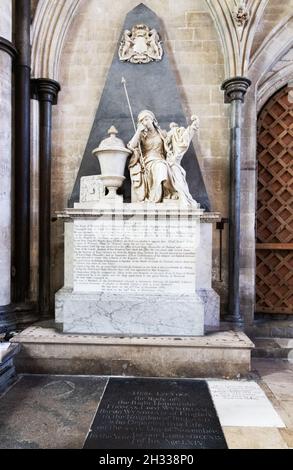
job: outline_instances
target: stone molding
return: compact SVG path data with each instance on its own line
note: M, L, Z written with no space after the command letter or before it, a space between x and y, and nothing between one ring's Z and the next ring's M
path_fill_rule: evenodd
M225 62L225 73L226 77L246 75L250 60L250 54L254 36L267 4L269 0L256 0L248 2L247 7L249 12L249 16L242 26L239 26L233 17L233 12L235 5L229 5L228 1L218 0L206 0L218 30L223 46Z
M230 103L235 100L239 100L244 103L244 98L247 91L247 90L251 84L251 80L250 80L245 77L242 77L238 76L225 80L222 85L221 88L225 93L225 103Z
M56 81L51 79L45 78L40 78L36 79L31 80L33 98L37 99L39 101L49 101L52 105L57 104L57 100L58 94L61 89L60 84Z
M265 76L280 59L282 57L293 47L293 18L286 18L277 25L270 33L251 59L249 66L247 75L248 77L256 87L262 87ZM271 74L270 79L273 78Z
M1 50L5 52L9 55L10 55L12 59L15 59L16 55L17 57L18 52L16 48L12 42L0 36L0 50Z
M63 211L56 212L58 219L63 219L70 220L81 217L92 218L103 215L107 215L112 217L113 213L113 209L75 209L71 208ZM169 209L165 209L161 210L157 209L151 210L150 211L136 210L128 208L128 204L124 203L119 211L120 215L127 216L138 214L157 216L162 215L160 216L165 217L175 212L178 213L178 208L173 210ZM197 209L193 211L187 210L180 210L180 215L188 217L192 214L199 217L201 223L215 223L221 221L221 214L218 212L204 212L200 209Z
M272 74L269 74L268 78L264 81L262 83L258 88L257 103L257 112L259 112L268 99L276 92L284 86L289 82L292 81L293 73L293 63L290 64L277 71Z
M62 48L69 28L80 4L82 3L82 0L39 0L32 27L32 77L50 77L58 82L59 70L59 66Z

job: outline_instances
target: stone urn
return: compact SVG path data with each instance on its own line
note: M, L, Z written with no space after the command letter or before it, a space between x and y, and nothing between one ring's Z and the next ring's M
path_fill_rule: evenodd
M117 189L122 186L124 179L125 181L124 172L127 158L132 152L128 149L127 149L122 139L117 138L118 130L112 125L108 131L109 137L102 140L98 148L97 148L92 151L93 155L97 157L99 161L101 170L101 174L99 177L102 181L104 185L108 190L108 194L103 199L107 199L123 201L123 196L117 195Z

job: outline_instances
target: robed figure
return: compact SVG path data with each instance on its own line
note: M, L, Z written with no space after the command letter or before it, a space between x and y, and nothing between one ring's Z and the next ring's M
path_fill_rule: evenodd
M133 195L133 199L138 202L146 201L159 203L169 199L177 200L183 205L198 205L191 195L186 180L186 173L181 165L181 161L188 148L196 130L198 129L198 121L196 117L192 117L192 124L186 128L180 127L175 123L171 123L169 133L161 129L153 112L148 110L142 110L138 116L137 129L134 135L128 144L128 148L133 152L129 164L129 168L132 186Z

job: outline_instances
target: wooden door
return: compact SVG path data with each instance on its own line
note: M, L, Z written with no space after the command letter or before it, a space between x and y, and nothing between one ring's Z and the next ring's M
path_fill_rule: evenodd
M289 88L285 87L268 100L259 115L258 122L258 146L257 150L258 166L258 181L256 229L256 312L275 314L293 314L293 106L288 99Z

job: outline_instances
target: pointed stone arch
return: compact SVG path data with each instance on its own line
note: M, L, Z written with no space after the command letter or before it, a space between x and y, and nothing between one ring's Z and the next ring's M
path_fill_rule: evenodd
M284 18L270 33L251 59L248 70L248 77L256 87L260 84L263 77L281 57L285 55L293 45L293 14Z
M247 94L244 109L243 148L241 168L241 228L241 242L240 273L241 285L240 300L242 310L247 321L251 323L254 318L255 300L255 218L257 185L256 174L256 151L257 129L257 113L266 100L287 82L293 69L293 63L271 75L272 68L289 50L293 44L293 16L283 19L270 33L251 59L246 76L253 82Z
M69 28L80 4L82 0L40 0L37 7L32 26L32 76L38 78L49 78L58 81L60 57L66 35Z
M266 7L268 0L249 0L246 6L249 12L248 21L241 26L238 26L233 17L234 11L237 10L238 4L237 0L206 0L217 27L223 45L225 60L225 73L227 78L238 76L246 76L247 71L249 64L249 59L255 32L258 26L259 22Z
M261 111L260 110L269 98L271 96L285 85L291 81L293 76L293 63L290 64L276 71L271 75L260 85L258 89L257 102L257 112Z

